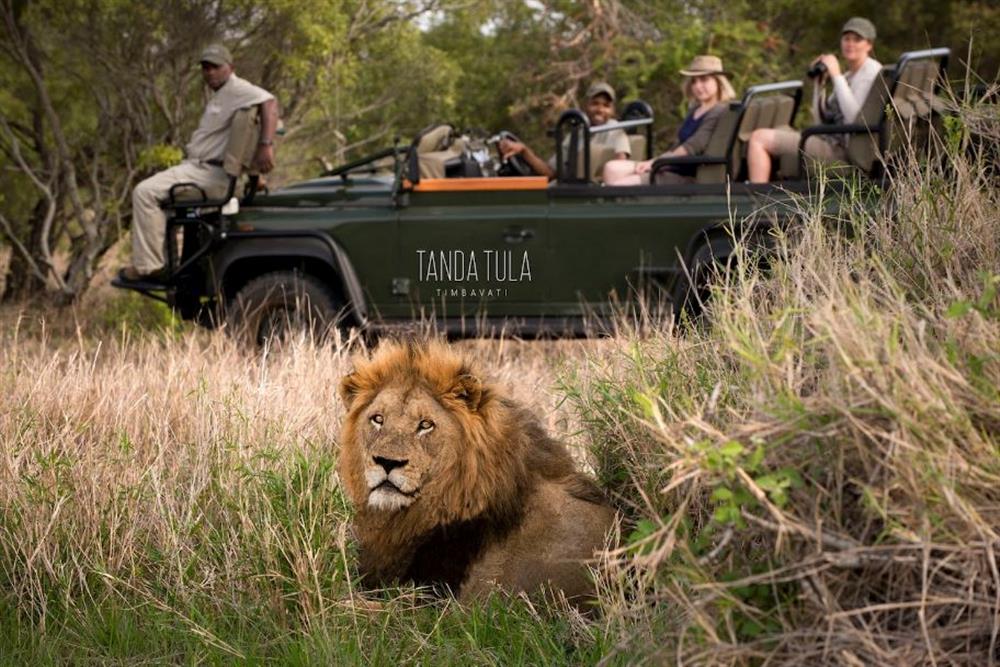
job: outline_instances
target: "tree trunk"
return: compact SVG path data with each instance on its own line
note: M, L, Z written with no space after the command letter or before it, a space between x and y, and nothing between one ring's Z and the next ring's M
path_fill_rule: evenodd
M11 257L6 277L5 288L0 298L0 302L10 303L23 301L44 293L46 285L39 278L29 262L16 248L12 248ZM43 197L37 203L26 226L31 231L26 240L25 247L34 258L39 258L42 242L43 225L41 223L46 214L48 203Z

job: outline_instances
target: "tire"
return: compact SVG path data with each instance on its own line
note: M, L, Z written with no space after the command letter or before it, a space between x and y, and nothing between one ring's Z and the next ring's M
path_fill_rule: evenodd
M710 285L713 279L717 277L717 272L725 266L726 258L716 256L717 249L709 242L705 242L693 255L686 271L678 275L673 291L674 312L676 317L680 319L685 316L695 319L699 319L711 293Z
M336 326L342 308L329 288L314 277L295 271L278 271L265 274L251 280L239 290L227 308L226 325L230 334L259 347L300 335L306 335L317 341L322 340L332 327Z

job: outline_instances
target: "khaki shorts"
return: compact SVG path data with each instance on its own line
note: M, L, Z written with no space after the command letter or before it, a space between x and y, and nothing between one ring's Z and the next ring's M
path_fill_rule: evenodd
M846 148L840 143L835 141L829 136L811 136L806 141L804 151L807 156L824 163L848 162ZM797 154L801 136L799 132L792 130L774 129L774 139L775 155L779 156L788 155L793 156Z

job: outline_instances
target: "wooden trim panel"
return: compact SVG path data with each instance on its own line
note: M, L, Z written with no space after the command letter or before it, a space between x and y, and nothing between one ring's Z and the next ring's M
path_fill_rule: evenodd
M527 177L459 178L421 179L413 188L413 192L442 192L453 191L457 192L474 191L504 191L527 190L546 190L549 182L546 176L529 176Z

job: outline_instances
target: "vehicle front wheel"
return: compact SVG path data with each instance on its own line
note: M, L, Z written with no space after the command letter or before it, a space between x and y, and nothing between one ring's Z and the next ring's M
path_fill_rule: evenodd
M341 305L328 287L314 277L295 271L279 271L262 275L250 281L239 290L227 308L226 317L227 328L230 334L259 346L305 334L316 340L321 340L336 323L341 313Z

